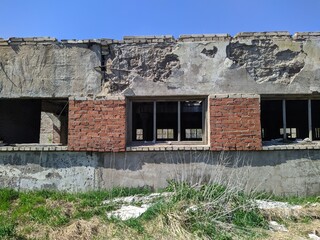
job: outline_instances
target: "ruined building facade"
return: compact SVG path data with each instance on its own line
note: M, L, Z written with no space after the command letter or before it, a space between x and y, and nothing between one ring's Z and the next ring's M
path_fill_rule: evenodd
M25 163L34 162L40 152L45 155L46 169L52 162L69 160L78 154L87 163L93 155L98 163L92 168L107 168L105 164L110 153L115 153L121 159L140 166L132 169L141 169L144 161L155 163L162 153L192 151L215 154L224 151L243 152L264 158L273 151L283 151L301 149L300 153L312 150L318 156L320 132L320 33L303 32L291 35L287 32L271 32L249 33L244 32L232 37L226 34L183 35L176 39L169 35L161 36L127 36L122 41L110 39L74 40L62 40L46 37L0 39L0 157L4 166L16 159ZM310 180L315 189L310 193L320 192L320 182ZM35 183L28 180L25 188L40 187ZM8 183L8 178L2 178L4 185L16 187L15 183ZM300 156L288 157L286 151L280 162ZM113 184L104 187L119 184L119 180ZM9 174L6 168L3 173ZM55 186L60 189L68 188Z

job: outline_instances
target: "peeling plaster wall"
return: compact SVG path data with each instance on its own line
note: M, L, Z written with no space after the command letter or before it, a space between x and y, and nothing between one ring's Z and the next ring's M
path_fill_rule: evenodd
M208 41L197 40L188 42L177 41L165 44L140 43L128 44L110 44L109 49L113 49L112 53L115 57L106 64L108 74L105 77L105 90L102 94L123 94L128 96L161 95L208 95L218 93L246 93L269 94L309 94L316 91L320 92L320 37L307 40L297 40L286 35L279 37L265 37L261 38L252 36L247 38L238 37ZM123 59L134 59L138 63L133 67L127 63L131 62ZM159 78L158 73L161 75L163 69L165 69L164 77ZM163 61L167 57L173 61ZM118 63L120 58L124 64ZM159 55L159 46L162 50Z
M127 96L182 95L206 95L222 93L295 94L309 94L313 92L320 92L320 33L301 33L292 36L287 32L262 33L241 33L232 38L228 34L214 35L185 35L176 40L171 36L135 37L124 37L124 41L112 40L65 40L61 42L54 41L39 43L35 37L31 43L24 39L12 39L8 41L0 39L0 98L11 97L50 97L123 95Z
M168 179L195 181L202 179L219 178L229 182L236 181L237 186L241 185L244 189L271 192L277 195L318 195L320 191L320 152L315 150L290 150L288 151L245 151L240 154L236 152L223 152L225 153L202 151L142 152L112 153L75 152L0 152L0 186L23 190L40 189L51 189L76 192L111 188L116 186L131 187L149 186L156 189L166 187Z
M301 71L305 64L306 53L303 50L301 43L295 43L297 48L301 44L300 49L292 50L289 48L281 50L279 45L269 39L265 40L253 40L249 43L231 42L227 47L227 58L233 61L230 68L240 68L244 67L250 76L258 83L268 82L272 82L286 84L290 84L296 75Z
M120 92L130 87L131 84L139 79L154 82L166 82L166 80L172 73L175 69L179 69L180 66L178 56L172 52L176 44L170 43L150 43L148 44L134 44L114 45L110 45L108 54L105 55L106 67L106 74L105 78L107 81L105 87L108 91L107 93L111 93Z

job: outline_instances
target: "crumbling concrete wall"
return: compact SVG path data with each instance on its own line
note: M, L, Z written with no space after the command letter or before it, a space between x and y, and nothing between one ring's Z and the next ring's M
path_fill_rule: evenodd
M101 87L101 74L94 68L101 65L101 49L99 44L89 43L80 43L74 44L66 42L57 42L56 39L48 38L12 38L6 41L0 39L0 98L35 97L67 97L71 95L79 96L83 95L94 94L100 91Z
M172 72L180 67L178 56L172 52L176 44L168 40L167 42L152 43L144 44L112 44L108 46L106 54L104 57L106 66L105 85L104 86L108 93L118 93L130 87L131 83L138 78L153 82L165 82L168 77L172 75Z
M59 42L52 38L12 38L8 40L0 39L0 97L58 97L98 95L102 96L117 95L133 96L178 95L207 95L219 93L292 94L307 94L320 92L320 33L296 33L293 37L287 32L262 32L260 33L240 33L233 37L226 34L183 35L176 39L171 36L124 37L121 41L108 39L88 40L66 40Z
M240 154L236 152L182 151L137 152L115 153L81 152L0 152L0 186L23 190L40 189L51 189L76 192L103 189L109 189L113 187L134 187L149 186L156 189L165 187L170 179L193 182L204 181L211 179L224 180L250 191L251 190L272 192L277 195L318 195L320 191L320 182L319 178L320 168L320 152L316 150L290 150L288 151L244 151Z
M267 32L263 33L241 33L232 38L227 34L183 35L176 41L168 36L158 37L125 37L124 41L116 42L110 41L101 46L108 51L102 51L106 59L106 74L104 78L105 86L104 94L119 94L140 96L147 95L207 95L219 93L296 94L308 94L320 91L319 85L320 77L319 59L320 53L320 33L298 33L292 36L287 32Z

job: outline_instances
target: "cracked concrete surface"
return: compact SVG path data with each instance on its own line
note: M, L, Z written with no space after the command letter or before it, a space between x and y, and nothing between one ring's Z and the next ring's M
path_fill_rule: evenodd
M298 52L290 49L281 50L278 45L271 40L267 40L252 40L251 44L241 43L238 41L230 43L227 47L227 57L233 61L232 68L244 67L250 76L258 83L268 82L272 82L286 84L290 84L295 76L302 70L305 64L305 59L307 55L301 48Z
M308 39L295 39L289 36L280 37L268 35L261 37L251 35L247 37L222 38L211 40L180 41L159 39L159 42L132 42L127 42L89 43L85 44L75 41L71 44L64 42L54 42L31 45L26 44L0 45L0 98L39 97L47 97L118 96L203 95L237 93L276 94L308 94L320 91L320 37L315 37Z
M159 43L155 44L137 44L111 45L109 48L109 54L105 56L106 60L106 67L105 86L104 86L108 93L120 92L129 87L133 80L138 77L142 78L148 81L159 82L166 82L166 80L172 73L173 69L179 69L180 65L178 56L172 52L175 45L174 43Z
M88 48L81 46L69 46L61 44L52 44L48 45L34 45L0 46L0 97L65 97L71 95L92 94L101 90L101 75L93 68L100 65L100 50L99 46L92 46Z

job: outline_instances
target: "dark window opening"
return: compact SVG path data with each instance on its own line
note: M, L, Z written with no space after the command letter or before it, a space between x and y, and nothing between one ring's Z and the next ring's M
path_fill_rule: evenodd
M313 139L316 140L320 140L320 100L313 100L311 101L312 113L312 131Z
M185 141L196 140L202 140L203 130L203 121L202 113L203 105L203 101L185 101L181 103L181 140Z
M310 138L310 140L320 140L320 100L314 100L308 99L296 100L287 99L285 100L261 100L261 126L262 140L267 141L281 138L291 140L303 139Z
M286 100L286 127L287 139L295 139L297 138L302 139L307 138L309 137L308 126L308 101L306 100Z
M154 101L140 102L142 101L132 102L132 118L131 120L132 128L131 132L132 136L132 141L157 142L188 142L197 141L195 142L203 141L205 136L204 131L204 100L192 100L190 101Z
M68 124L68 100L54 100L32 99L2 99L0 102L0 145L25 144L60 144L65 145L67 144Z
M178 139L178 102L157 102L156 105L156 120L157 136L156 140L172 140L177 141Z
M133 114L132 118L133 134L133 141L153 141L153 125L154 119L153 121L154 109L153 111L154 106L153 102L133 102L132 105L132 110Z
M261 118L262 136L262 140L268 140L281 138L283 137L283 133L281 133L281 128L283 128L282 106L282 100L264 100L266 101L261 101Z
M41 100L13 100L0 100L0 139L3 144L26 143L39 143L40 129L41 104Z

